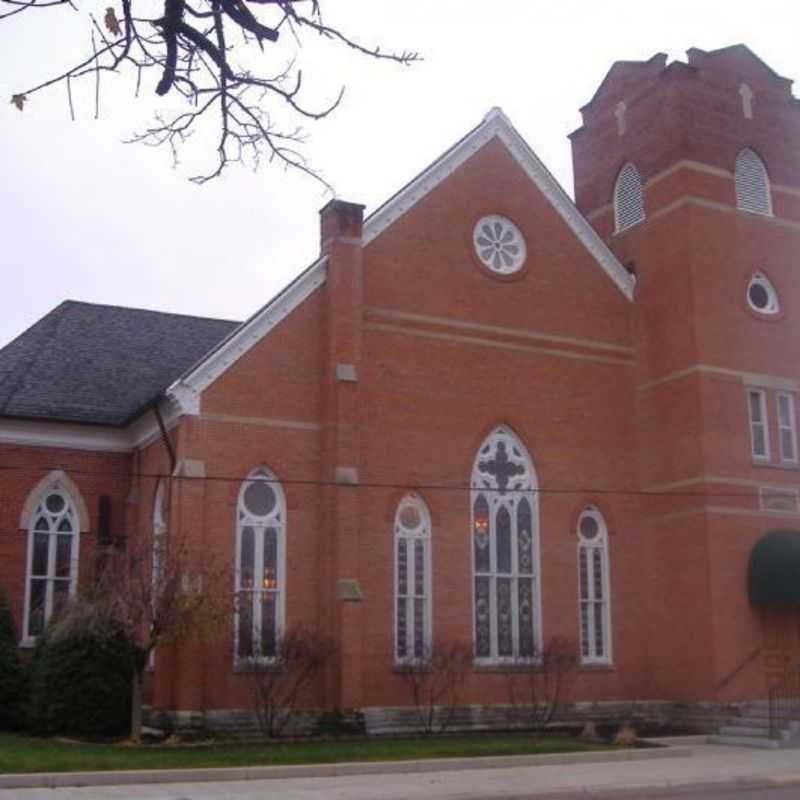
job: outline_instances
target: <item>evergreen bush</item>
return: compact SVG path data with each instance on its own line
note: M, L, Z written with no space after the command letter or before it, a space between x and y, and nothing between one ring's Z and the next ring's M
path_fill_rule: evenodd
M86 630L76 630L62 636L44 635L37 646L32 663L30 723L34 733L45 735L63 734L89 738L122 736L128 732L130 723L133 664L133 648L118 626L109 623Z
M26 667L19 658L16 633L10 606L6 595L0 590L0 730L18 730L24 726L28 692L28 677Z

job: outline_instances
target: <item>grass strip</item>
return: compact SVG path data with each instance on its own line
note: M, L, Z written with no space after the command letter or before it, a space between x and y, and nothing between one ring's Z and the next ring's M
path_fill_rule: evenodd
M113 744L76 743L10 734L0 734L0 773L16 773L167 769L322 764L346 762L380 761L567 753L614 749L607 745L593 744L569 737L495 736L365 739L259 744L213 744L188 747L172 746L124 746Z

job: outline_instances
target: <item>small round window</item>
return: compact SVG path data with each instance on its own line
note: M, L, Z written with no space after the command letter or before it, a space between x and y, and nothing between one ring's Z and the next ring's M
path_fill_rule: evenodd
M473 241L476 253L485 267L496 274L503 275L509 275L518 271L523 265L526 255L526 247L524 239L518 228L508 218L498 215L490 215L480 219L475 226L473 233Z
M276 506L277 501L275 493L271 486L264 480L255 480L245 488L243 498L244 504L248 512L254 516L259 517L264 517L270 514Z
M756 272L751 278L748 284L747 291L747 300L750 307L754 310L762 314L774 314L778 313L780 309L777 294L774 287L765 275L760 272Z

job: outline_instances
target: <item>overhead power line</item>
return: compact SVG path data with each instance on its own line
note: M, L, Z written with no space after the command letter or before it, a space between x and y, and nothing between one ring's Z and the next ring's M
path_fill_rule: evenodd
M582 494L587 495L612 495L663 498L667 497L732 498L738 497L751 498L758 493L758 487L753 487L752 491L731 490L727 491L667 490L650 490L629 488L567 487L540 486L530 489L496 488L470 485L469 483L447 484L408 482L385 482L363 481L350 484L332 480L285 478L270 478L266 476L234 475L216 475L196 476L151 472L116 473L107 471L82 469L64 469L63 465L26 467L18 465L0 465L0 471L23 471L40 473L58 470L63 470L69 474L118 479L144 479L195 482L199 481L241 484L249 480L295 486L332 487L352 489L399 490L405 491L413 490L465 492L480 491L488 493L554 495Z

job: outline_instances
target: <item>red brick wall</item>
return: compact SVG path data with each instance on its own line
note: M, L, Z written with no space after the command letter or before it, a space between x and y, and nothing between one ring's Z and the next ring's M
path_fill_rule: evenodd
M578 638L577 516L588 503L598 507L608 523L614 660L610 668L581 670L574 690L578 699L728 699L764 693L763 670L736 670L761 640L761 621L746 602L746 561L753 544L777 520L759 511L759 484L800 485L796 470L752 464L745 394L748 373L800 381L793 347L800 334L794 308L800 289L795 267L800 201L789 191L773 192L777 222L736 212L731 171L737 150L749 143L763 155L773 181L800 187L800 172L785 147L800 123L783 84L738 50L717 59L694 53L692 65L616 69L584 113L585 127L573 136L577 200L623 263L632 263L637 274L636 303L627 300L495 138L362 250L359 207L334 203L323 212L323 245L328 255L328 281L202 393L200 416L185 418L171 434L179 461L202 461L205 479L171 478L169 526L219 563L234 566L236 503L241 482L253 468L264 463L280 478L287 500L286 622L316 626L340 643L340 657L308 701L327 706L400 705L409 695L393 666L393 518L404 491L419 491L432 513L433 635L439 640L471 642L473 625L469 481L475 455L485 436L500 424L510 425L531 453L539 483L539 533L544 637ZM16 528L23 498L51 465L65 469L81 488L93 522L100 493L114 496L114 516L141 537L150 537L156 477L169 471L163 443L157 440L133 457L4 447L1 462L26 467L3 475L4 502L0 509L0 583L11 586L16 616L21 615L25 538ZM191 641L159 651L151 694L157 707L186 710L248 707L251 695L250 678L233 670L231 630L213 643ZM509 280L491 276L478 263L471 243L474 222L490 212L511 217L525 237L529 253L523 271ZM607 206L618 169L627 159L635 161L646 181L647 222L615 238ZM770 322L751 314L744 301L747 278L759 268L777 287L785 313ZM472 703L507 702L506 676L500 672L471 670L461 700ZM737 88L744 78L756 92L754 121L743 119ZM346 603L335 596L339 579L358 580L362 602ZM612 108L623 97L628 102L627 133L618 137ZM337 467L356 468L359 486L336 485ZM336 363L354 364L358 382L336 381ZM768 385L774 453L777 449L773 384ZM686 166L664 172L683 159L703 162L713 170ZM91 561L92 533L82 540L82 558ZM127 473L139 475L129 494Z
M103 495L110 495L112 505L111 519L114 532L125 531L126 503L130 487L130 456L124 454L98 453L63 449L0 445L0 462L2 481L2 499L0 503L0 588L9 594L18 635L22 635L28 531L20 529L20 518L26 500L42 479L54 470L63 470L77 487L86 506L89 529L80 533L79 584L84 587L90 583L94 568L99 498Z

